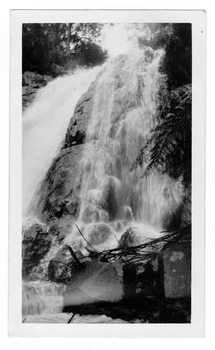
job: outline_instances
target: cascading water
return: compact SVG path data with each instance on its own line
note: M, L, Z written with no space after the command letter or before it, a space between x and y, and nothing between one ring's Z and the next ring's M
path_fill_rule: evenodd
M129 229L138 237L136 244L148 238L160 236L162 230L166 228L173 215L181 205L183 197L183 188L180 182L175 181L165 174L161 174L156 170L146 178L141 178L142 169L130 172L131 167L140 149L144 145L151 130L156 124L156 116L160 83L163 77L159 70L160 61L164 50L158 50L152 53L153 58L149 58L140 50L133 51L127 55L121 55L109 62L97 79L96 89L94 97L92 114L88 127L85 151L82 158L82 168L83 176L80 197L80 211L78 223L88 240L98 248L102 250L115 247L123 232ZM74 224L71 234L67 238L67 242L77 247L77 242L80 241L80 248L83 242Z
M152 129L156 124L156 116L158 101L158 93L163 76L159 71L160 61L163 54L163 50L151 51L149 56L138 49L125 55L121 55L108 62L97 77L92 111L86 134L86 145L80 164L82 178L81 183L79 216L76 222L70 217L73 227L61 245L69 244L86 255L86 243L80 235L75 225L78 224L90 244L96 247L97 251L117 247L124 232L130 230L134 233L135 238L132 244L138 244L147 239L162 236L160 232L167 226L172 216L179 208L183 199L183 188L181 183L172 179L167 175L155 170L146 178L141 178L143 168L130 172L131 167L140 149L144 144ZM25 213L30 200L52 157L56 155L57 149L65 134L66 128L77 100L87 88L100 68L86 72L79 72L75 75L56 79L40 92L35 103L26 112L24 116L23 139L23 200ZM37 288L30 286L34 288L33 297L37 306L32 309L36 314L48 309L42 306L44 302L44 296ZM25 315L32 307L28 296L28 291L25 286ZM38 303L38 294L42 296Z
M108 214L107 220L110 221L117 219L125 219L125 215L124 211L129 211L131 216L138 220L142 219L142 212L146 211L143 207L143 199L145 195L142 190L143 182L140 178L140 174L134 173L130 173L130 168L137 155L139 150L144 143L150 131L155 124L156 102L159 86L159 63L162 51L157 53L155 59L150 63L146 65L142 51L137 51L130 56L121 56L113 62L108 65L101 76L98 80L94 101L92 116L87 133L87 143L86 151L83 157L84 175L81 194L81 204L80 219L85 221L87 215L90 221L95 221L96 216L100 222L104 213L99 211L99 206L96 202L99 195L106 203L109 209L105 212ZM92 209L92 214L88 214L91 207ZM94 192L97 198L93 199ZM161 222L155 222L158 226Z
M23 291L22 308L22 312L23 316L28 315L40 314L42 313L53 314L61 312L63 303L63 299L61 295L63 290L63 286L58 285L49 283L42 283L35 281L36 282L23 283Z

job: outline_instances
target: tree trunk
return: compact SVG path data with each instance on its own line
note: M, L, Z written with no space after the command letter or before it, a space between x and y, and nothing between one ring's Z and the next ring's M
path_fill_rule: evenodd
M164 272L165 274L164 267L163 255L161 252L158 257L158 279L157 283L158 289L159 298L161 301L165 300L165 294L164 277Z
M68 245L68 247L67 245L68 249L70 252L75 261L77 262L79 266L82 266L82 264L78 258L77 257L72 248Z
M67 30L67 38L66 53L67 57L69 57L70 53L70 44L71 30L71 23L68 23Z

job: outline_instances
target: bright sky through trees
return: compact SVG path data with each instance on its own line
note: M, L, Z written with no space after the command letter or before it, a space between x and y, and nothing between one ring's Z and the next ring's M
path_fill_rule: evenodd
M106 49L107 49L110 55L111 56L115 56L119 54L125 53L127 51L132 47L134 43L133 40L131 40L130 36L131 34L127 29L125 24L114 24L113 26L109 26L109 25L105 26L103 31L104 35L104 39L102 41L102 46Z

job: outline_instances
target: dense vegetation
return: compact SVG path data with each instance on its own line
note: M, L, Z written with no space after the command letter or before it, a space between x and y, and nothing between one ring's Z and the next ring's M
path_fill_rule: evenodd
M166 75L166 79L161 87L159 95L158 122L156 126L151 132L151 134L146 143L141 149L132 167L132 170L139 165L142 166L144 161L147 164L143 174L146 175L155 167L175 178L183 176L184 185L189 185L191 181L191 125L192 121L191 114L192 90L191 91L192 74L191 25L187 24L164 24L160 25L148 25L148 35L143 37L139 37L139 46L150 46L154 49L165 48L165 55L161 67L161 71Z
M56 75L56 64L64 69L73 69L78 66L93 66L104 62L107 57L107 53L99 44L99 37L100 37L103 25L94 23L81 23L77 24L69 23L50 23L44 24L35 23L31 24L23 24L23 35L22 58L22 72L29 71L41 74L47 74Z

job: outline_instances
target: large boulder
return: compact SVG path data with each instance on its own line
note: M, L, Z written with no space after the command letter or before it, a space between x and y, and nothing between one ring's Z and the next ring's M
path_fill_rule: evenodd
M84 267L84 262L83 264L79 261L81 261L84 255L80 252L82 251L77 251L73 252L73 257L71 254L66 244L62 244L57 251L50 261L48 265L47 272L49 282L50 281L60 283L65 283L72 280ZM80 263L79 263L78 264L76 259L74 259L74 255L76 256Z
M141 244L149 242L151 240L161 237L163 234L156 230L152 227L151 226L140 223L133 222L133 223L128 224L125 230L125 231L120 238L119 243L119 247L121 248L125 248L137 246Z
M43 83L44 81L44 76L33 72L26 71L26 73L25 71L22 77L22 82L23 86L34 84L36 84ZM47 80L47 75L46 78Z
M52 243L52 235L48 231L48 227L38 221L34 221L26 224L23 228L22 251L22 270L23 278L27 278L31 274L32 270L38 266L41 261L49 251Z

